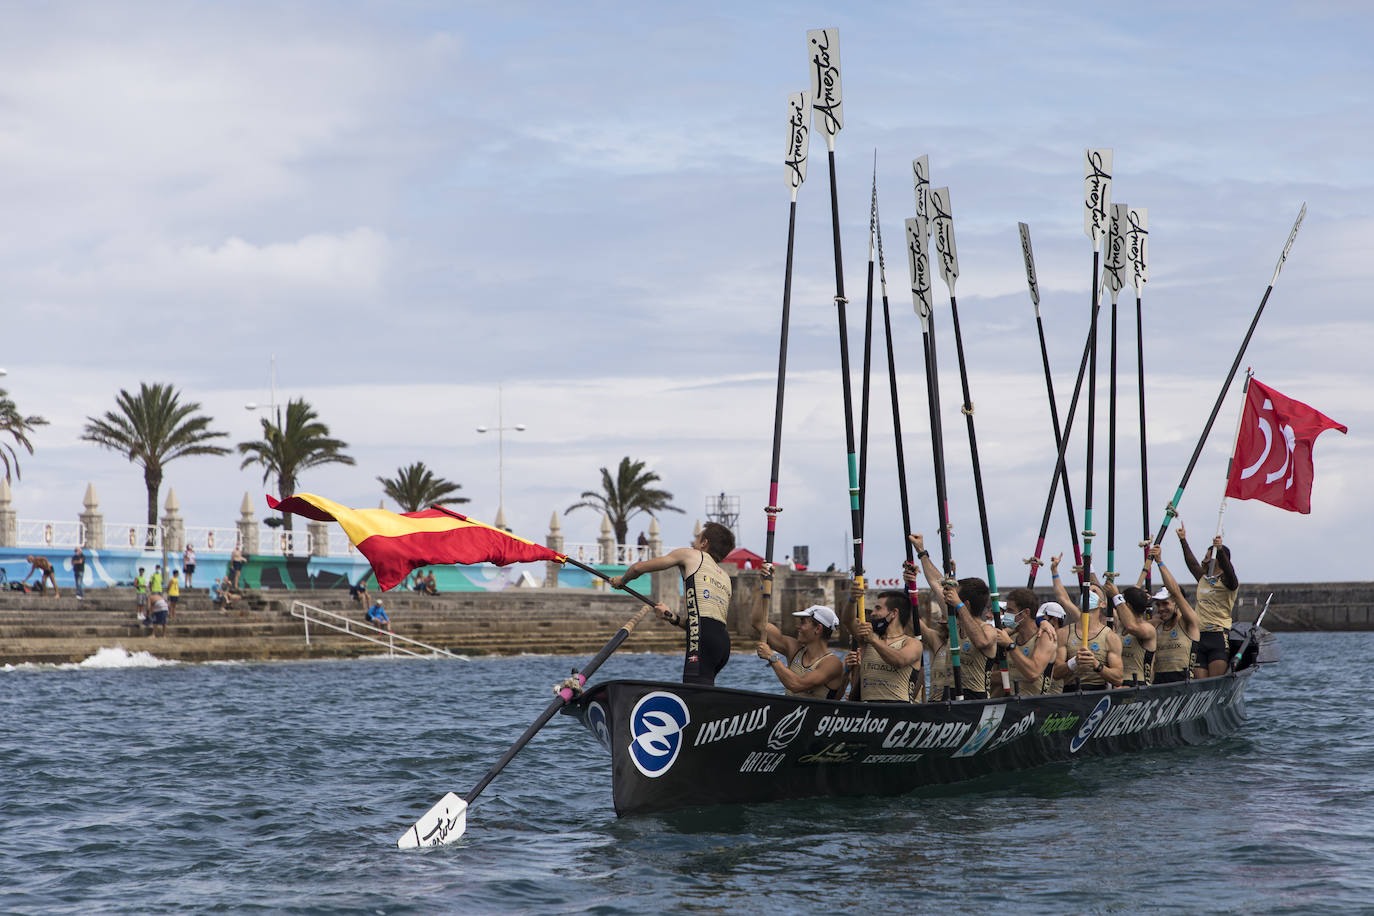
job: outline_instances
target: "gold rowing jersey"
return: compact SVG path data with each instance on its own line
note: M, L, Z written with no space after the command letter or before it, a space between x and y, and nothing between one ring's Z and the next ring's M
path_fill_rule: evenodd
M1193 643L1184 630L1181 619L1176 617L1173 625L1166 627L1161 623L1157 625L1157 646L1154 662L1154 670L1156 677L1163 674L1191 671L1191 656Z
M684 593L689 613L694 603L700 617L714 619L727 624L727 615L731 600L731 586L729 578L709 554L701 551L701 562L696 571L684 577Z
M816 670L830 653L828 651L817 656L809 667L803 661L807 648L803 646L797 652L793 658L789 660L788 668L799 677L803 677ZM788 696L800 696L824 699L828 698L830 688L823 682L811 688L802 691L784 690Z
M1238 594L1238 590L1227 589L1222 582L1220 576L1213 578L1205 576L1198 581L1194 608L1199 618L1201 632L1218 632L1229 633L1232 623L1234 605Z
M980 693L986 696L989 690L989 673L995 662L975 647L967 636L962 636L960 644L961 682L963 691ZM982 626L982 621L976 621L976 625Z
M1031 696L1048 693L1047 687L1050 677L1054 656L1052 656L1050 665L1036 677L1028 680L1022 677L1020 669L1015 663L1009 663L1008 668L1012 680L1014 695ZM1013 644L1009 651L1018 653L1025 658L1033 657L1041 638L1056 639L1052 633L1045 633L1037 626L1036 634L1024 645L1019 642L1019 631L1013 631Z
M1108 645L1104 635L1108 628L1104 624L1096 633L1091 635L1088 642L1088 648L1098 663L1105 667L1108 656ZM1090 666L1086 670L1080 665L1074 673L1077 677L1078 683L1085 687L1101 687L1107 684L1102 674L1094 671ZM1070 624L1067 642L1068 659L1074 658L1082 644L1080 633L1080 623Z
M868 646L863 648L860 666L860 700L865 701L915 702L919 685L916 677L917 665L913 664L895 668L882 659L874 647ZM885 642L890 649L901 649L909 640L917 638L904 634Z
M1118 632L1122 642L1123 678L1123 686L1131 686L1144 685L1150 682L1150 673L1147 661L1147 653L1140 639L1125 631L1124 624Z
M938 651L933 654L931 662L931 690L930 701L944 701L946 688L952 689L953 683L953 677L947 642L941 645Z

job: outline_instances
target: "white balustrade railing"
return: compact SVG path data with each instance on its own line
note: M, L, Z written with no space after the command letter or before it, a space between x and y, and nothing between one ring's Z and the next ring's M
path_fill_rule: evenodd
M84 544L84 527L77 521L18 520L16 532L16 542L20 546L74 547Z
M199 551L231 551L239 541L239 530L235 527L220 527L186 526L184 530L185 534L185 542Z
M332 525L329 530L328 541L329 556L347 556L357 554L356 549L343 531Z
M594 542L571 542L564 545L564 554L583 563L602 563L601 544ZM619 565L626 565L635 561L648 558L648 548L630 544L613 545L612 556L608 563Z
M161 526L141 523L130 523L117 522L105 524L106 547L160 548L162 544L161 535Z

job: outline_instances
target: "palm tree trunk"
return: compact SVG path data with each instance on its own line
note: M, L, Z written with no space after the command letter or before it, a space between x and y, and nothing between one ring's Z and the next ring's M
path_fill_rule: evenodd
M144 477L147 494L147 524L151 527L146 539L145 546L151 547L156 545L154 529L157 523L158 500L162 475L160 467L149 465L145 467Z
M284 476L279 476L278 481L279 499L286 499L294 494L294 480ZM292 524L294 516L290 513L282 513L282 517L284 521L284 531L289 532L293 532L293 526Z

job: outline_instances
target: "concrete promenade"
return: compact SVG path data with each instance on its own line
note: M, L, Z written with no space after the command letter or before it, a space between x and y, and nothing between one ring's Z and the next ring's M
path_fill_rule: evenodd
M151 638L136 625L132 588L89 589L83 602L65 588L61 598L0 591L0 664L78 662L109 646L183 661L342 658L386 652L386 648L352 637L312 628L310 645L306 645L303 622L289 614L296 600L361 621L364 613L343 590L249 590L243 602L227 614L213 607L203 589L186 590L165 638ZM641 606L626 595L587 589L514 588L499 592L460 592L430 597L396 591L383 596L396 633L466 655L536 653L592 654ZM1265 625L1272 630L1374 630L1374 583L1244 584L1237 619L1253 620L1270 590L1275 599ZM847 580L832 573L787 573L779 578L773 620L790 626L790 612L813 604L847 600ZM746 621L759 581L754 573L737 574L730 622L736 653L750 653L754 642ZM650 616L637 629L623 650L680 653L684 642L684 633Z

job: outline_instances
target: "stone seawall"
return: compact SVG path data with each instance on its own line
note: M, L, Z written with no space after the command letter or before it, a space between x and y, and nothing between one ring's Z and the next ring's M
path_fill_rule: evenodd
M107 647L149 651L160 657L187 661L347 657L387 652L387 647L312 626L310 644L306 644L304 623L289 613L295 600L362 622L363 612L342 590L250 590L241 606L227 614L212 607L205 590L187 590L165 638L150 637L136 625L132 589L92 589L81 602L65 590L61 598L0 592L0 664L78 662ZM642 605L629 596L597 590L537 588L487 593L461 592L430 597L393 593L384 596L395 633L466 655L533 653L592 654ZM1285 583L1244 585L1237 619L1253 620L1271 590L1275 599L1264 625L1273 630L1374 630L1374 583ZM778 577L772 620L792 631L792 612L813 604L847 600L848 581L832 573L789 573ZM749 611L758 592L758 575L747 572L737 575L729 621L736 653L751 654L754 641L748 627ZM684 633L650 616L639 625L622 651L682 652Z

